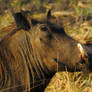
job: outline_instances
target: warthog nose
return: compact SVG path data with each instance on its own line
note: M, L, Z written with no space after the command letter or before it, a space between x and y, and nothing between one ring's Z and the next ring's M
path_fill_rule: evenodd
M77 46L81 54L83 61L85 61L86 64L88 64L88 55L83 47L79 42L77 45Z

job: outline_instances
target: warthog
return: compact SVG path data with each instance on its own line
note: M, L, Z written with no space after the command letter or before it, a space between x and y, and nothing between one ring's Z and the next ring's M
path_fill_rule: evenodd
M70 37L64 32L64 28L60 26L56 23L51 22L47 19L49 21L42 22L44 21L39 21L32 19L31 24L28 22L26 18L26 17L18 17L21 15L22 16L24 16L20 13L16 13L14 16L19 18L19 21L20 25L18 24L17 27L13 28L14 26L12 25L10 29L11 31L8 32L8 27L5 29L8 34L3 37L2 38L0 42L0 92L28 92L32 91L36 92L38 91L40 92L37 88L39 86L44 84L45 86L45 82L57 71L60 71L66 69L67 66L67 69L75 71L76 70L81 70L87 67L88 65L88 61L86 52L84 50L82 45ZM21 23L22 20L22 25ZM36 89L31 89L34 88ZM42 90L40 91L43 92ZM18 19L17 22L18 23ZM23 24L24 22L24 26ZM25 25L26 22L26 26Z

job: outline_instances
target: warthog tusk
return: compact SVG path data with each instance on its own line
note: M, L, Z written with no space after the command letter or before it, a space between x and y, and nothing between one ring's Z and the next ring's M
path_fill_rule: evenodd
M79 49L83 59L84 59L87 64L88 64L88 55L85 50L79 42L77 45L77 46Z

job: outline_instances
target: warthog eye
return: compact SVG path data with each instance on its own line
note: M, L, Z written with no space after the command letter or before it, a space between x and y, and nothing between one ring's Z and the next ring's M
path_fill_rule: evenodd
M43 25L40 29L43 31L47 31L48 29L48 27L44 26Z

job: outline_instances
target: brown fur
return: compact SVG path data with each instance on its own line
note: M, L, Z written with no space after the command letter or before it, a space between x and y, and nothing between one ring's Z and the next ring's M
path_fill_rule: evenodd
M79 50L77 47L77 43L79 43L70 37L65 34L64 29L56 24L48 22L41 23L37 22L34 26L33 24L32 29L29 29L29 31L24 31L26 30L15 28L17 29L13 29L13 24L9 30L6 28L8 34L3 37L0 42L0 92L30 92L30 90L33 92L37 92L33 89L32 91L32 87L38 86L38 83L40 86L40 83L43 84L45 83L46 79L52 77L52 76L57 70L60 71L64 69L64 66L66 66L71 69L77 69L82 70L80 69L86 67L85 61L82 65L81 60L81 55Z

